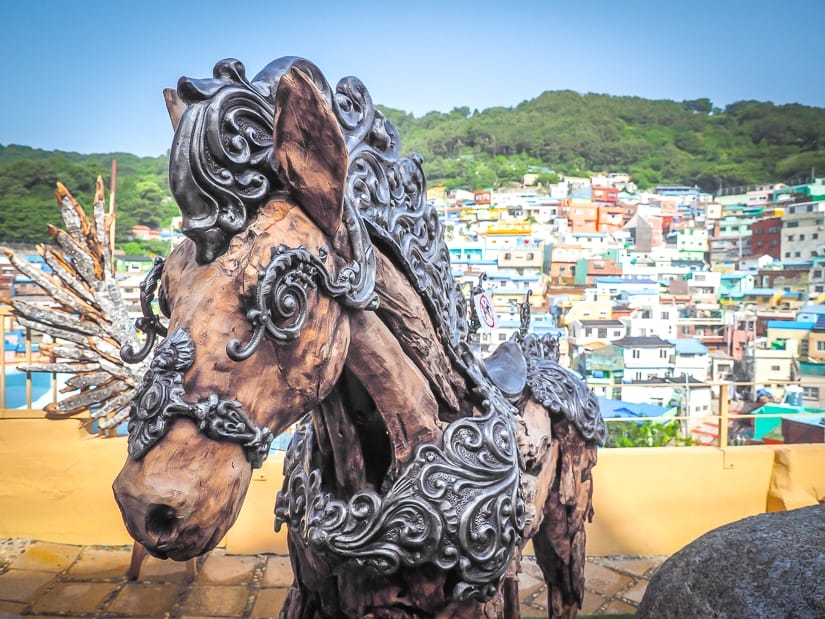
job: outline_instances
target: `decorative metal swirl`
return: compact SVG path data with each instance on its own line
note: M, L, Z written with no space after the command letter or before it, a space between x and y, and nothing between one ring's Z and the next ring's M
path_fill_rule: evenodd
M256 293L255 306L247 312L247 319L253 324L253 334L249 342L241 346L239 339L232 339L227 345L227 356L236 361L242 361L250 357L257 348L266 333L276 344L284 344L296 340L307 317L307 290L320 288L324 293L348 306L371 308L376 307L378 299L372 290L372 285L368 286L370 294L364 297L361 293L365 283L358 263L353 263L339 271L337 279L333 280L325 265L327 250L322 247L318 257L302 247L291 249L281 246L273 249L271 262L259 275Z
M520 326L518 333L521 338L524 338L529 333L531 318L531 313L530 298L532 294L532 290L528 290L525 296L525 300L519 304Z
M191 403L184 400L183 375L194 361L194 343L188 333L181 329L177 329L157 346L154 357L131 404L128 426L128 454L134 459L140 459L165 435L174 419L181 416L192 419L203 433L211 439L234 442L240 444L253 468L259 468L268 454L273 435L269 429L256 426L243 411L239 402L222 400L213 394L203 401Z
M347 77L338 82L333 100L333 110L344 133L350 155L350 162L344 197L345 205L353 208L367 224L371 237L392 252L430 312L444 343L454 360L460 363L459 343L465 341L469 332L466 301L450 269L449 251L443 239L443 227L435 207L426 203L426 181L420 155L400 158L400 137L394 125L376 108L366 86L355 77Z
M400 138L394 125L375 107L366 86L354 76L340 80L334 93L318 68L306 59L286 57L273 61L249 82L243 64L233 58L216 63L211 79L181 78L177 91L188 107L177 129L170 156L170 185L184 217L183 232L196 242L198 262L208 262L225 252L231 237L241 230L268 196L283 189L272 164L273 99L281 76L294 66L308 74L331 107L343 131L350 156L345 195L345 216L356 263L361 265L361 277L368 277L374 260L367 240L360 237L364 219L372 237L381 240L393 253L424 300L446 347L455 361L462 362L458 347L468 334L466 301L450 270L449 252L443 238L443 229L434 206L426 204L426 183L420 155L400 158Z
M488 401L488 412L482 417L463 418L450 423L444 434L443 447L427 444L418 446L413 458L390 489L383 496L371 491L358 492L346 501L334 498L323 487L321 470L312 467L314 445L311 423L306 423L293 438L285 460L285 482L276 502L276 531L286 522L316 552L335 563L350 560L384 574L392 574L403 566L412 567L430 564L444 570L454 570L457 578L453 593L456 600L487 600L493 596L519 542L525 521L523 500L520 495L520 472L515 435L511 420Z
M180 78L177 92L187 107L176 131L170 154L170 187L183 215L182 232L196 242L198 262L208 262L225 252L231 237L239 232L272 192L283 188L272 165L272 123L274 108L265 90L246 80L244 64L232 58L215 64L212 79Z
M143 361L155 345L157 334L164 338L167 334L167 330L153 310L152 303L163 271L164 261L161 257L155 257L151 268L140 285L140 304L143 316L136 319L135 324L136 329L146 334L146 338L140 349L136 353L131 344L127 344L122 347L120 353L121 357L125 362L134 364ZM162 312L168 317L168 311L165 300L162 295L159 295L159 305Z

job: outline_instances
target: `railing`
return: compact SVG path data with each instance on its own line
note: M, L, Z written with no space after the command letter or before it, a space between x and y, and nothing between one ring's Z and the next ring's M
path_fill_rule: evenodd
M696 444L722 446L749 442L730 435L731 424L742 426L756 419L780 419L791 416L798 419L824 417L825 413L805 413L792 411L776 413L742 413L735 408L735 403L742 401L733 399L733 389L746 386L754 393L759 385L749 382L714 382L681 384L675 383L613 384L599 383L600 388L608 387L611 393L620 394L623 389L641 390L669 389L672 397L681 398L683 402L689 402L691 396L686 396L684 392L708 387L713 394L710 401L711 409L708 415L687 415L683 414L655 417L626 417L606 419L609 429L613 428L614 437L620 434L620 429L648 429L655 444L688 445ZM5 351L0 363L0 419L40 417L44 415L42 408L34 408L34 378L35 372L21 372L24 382L24 398L16 402L9 402L8 379L19 364L37 361L38 356L33 349L32 333L29 329L16 326L11 309L8 305L0 304L0 335L5 343L7 335L14 331L23 333L22 349L18 352ZM40 395L43 400L57 403L59 382L56 374L48 374L50 397ZM645 431L640 431L635 439L634 446L645 446ZM772 385L797 383L772 381ZM651 397L646 399L651 402L655 393L650 391ZM668 428L668 432L660 432L664 428Z
M20 402L9 402L9 384L12 372L17 373L16 365L38 361L38 355L34 353L32 333L30 329L17 326L10 305L0 304L0 339L4 344L4 351L0 361L0 419L7 418L40 416L44 415L42 409L32 407L35 401L34 394L35 375L43 375L43 373L27 372L22 372L24 384L24 399ZM58 382L56 374L50 374L49 389L51 395L50 402L58 402ZM24 334L22 340L14 350L10 350L6 345L7 337L16 332ZM18 350L21 345L23 350Z
M682 414L651 417L623 417L606 419L609 430L620 424L634 424L656 430L668 427L677 431L655 433L653 444L644 442L645 434L640 432L632 446L697 445L724 447L730 445L744 445L764 442L754 440L747 435L748 426L755 428L757 421L792 419L819 419L825 417L825 410L814 412L800 412L799 407L776 413L759 413L757 409L746 412L731 406L737 403L745 404L744 400L732 399L733 390L743 386L754 392L760 384L749 382L708 382L704 383L689 383L687 390L709 388L717 392L711 399L711 413L706 415L688 415ZM670 388L684 401L685 386L670 382L657 384L649 383L616 385L614 391L629 387L635 389ZM794 381L772 381L771 385L799 385ZM732 425L734 429L734 436L730 436ZM777 442L771 438L765 442ZM775 400L767 403L779 403Z

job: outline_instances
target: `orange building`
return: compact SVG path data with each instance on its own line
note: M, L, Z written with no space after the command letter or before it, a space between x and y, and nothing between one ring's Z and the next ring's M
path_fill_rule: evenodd
M617 187L601 186L597 186L593 185L591 189L591 198L593 202L611 204L618 204L619 200L619 191Z
M598 232L603 233L609 233L621 230L626 222L624 218L625 208L618 204L602 204L598 206Z
M594 233L598 232L598 206L587 200L579 200L573 199L567 209L567 216L570 226L571 233Z

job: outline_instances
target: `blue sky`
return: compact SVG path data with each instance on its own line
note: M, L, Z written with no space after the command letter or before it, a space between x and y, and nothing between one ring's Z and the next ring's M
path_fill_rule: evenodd
M332 85L346 75L357 75L366 85L376 102L420 115L432 110L447 111L457 106L483 109L493 106L512 106L546 91L563 89L676 100L709 97L718 108L742 99L825 106L825 0L697 0L677 3L670 0L462 1L367 2L359 0L187 1L3 0L0 4L0 45L3 61L3 92L0 98L0 143L82 152L127 152L153 157L167 151L172 135L160 91L175 84L179 76L208 77L215 62L228 56L242 60L250 78L272 59L287 55L304 56L318 65Z

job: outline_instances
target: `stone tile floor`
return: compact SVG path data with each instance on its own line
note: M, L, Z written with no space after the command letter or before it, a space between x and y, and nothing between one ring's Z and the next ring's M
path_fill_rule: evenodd
M277 617L292 578L288 557L276 555L231 555L218 548L197 561L197 576L193 583L186 582L186 564L147 558L136 581L125 578L131 555L131 546L79 546L20 539L0 539L0 618L31 616L52 619L59 617L201 619L228 617L250 619ZM665 557L591 557L586 562L586 594L581 614L632 614L641 599L649 578ZM545 587L538 567L532 557L524 557L519 584L522 616L541 617L547 614Z

